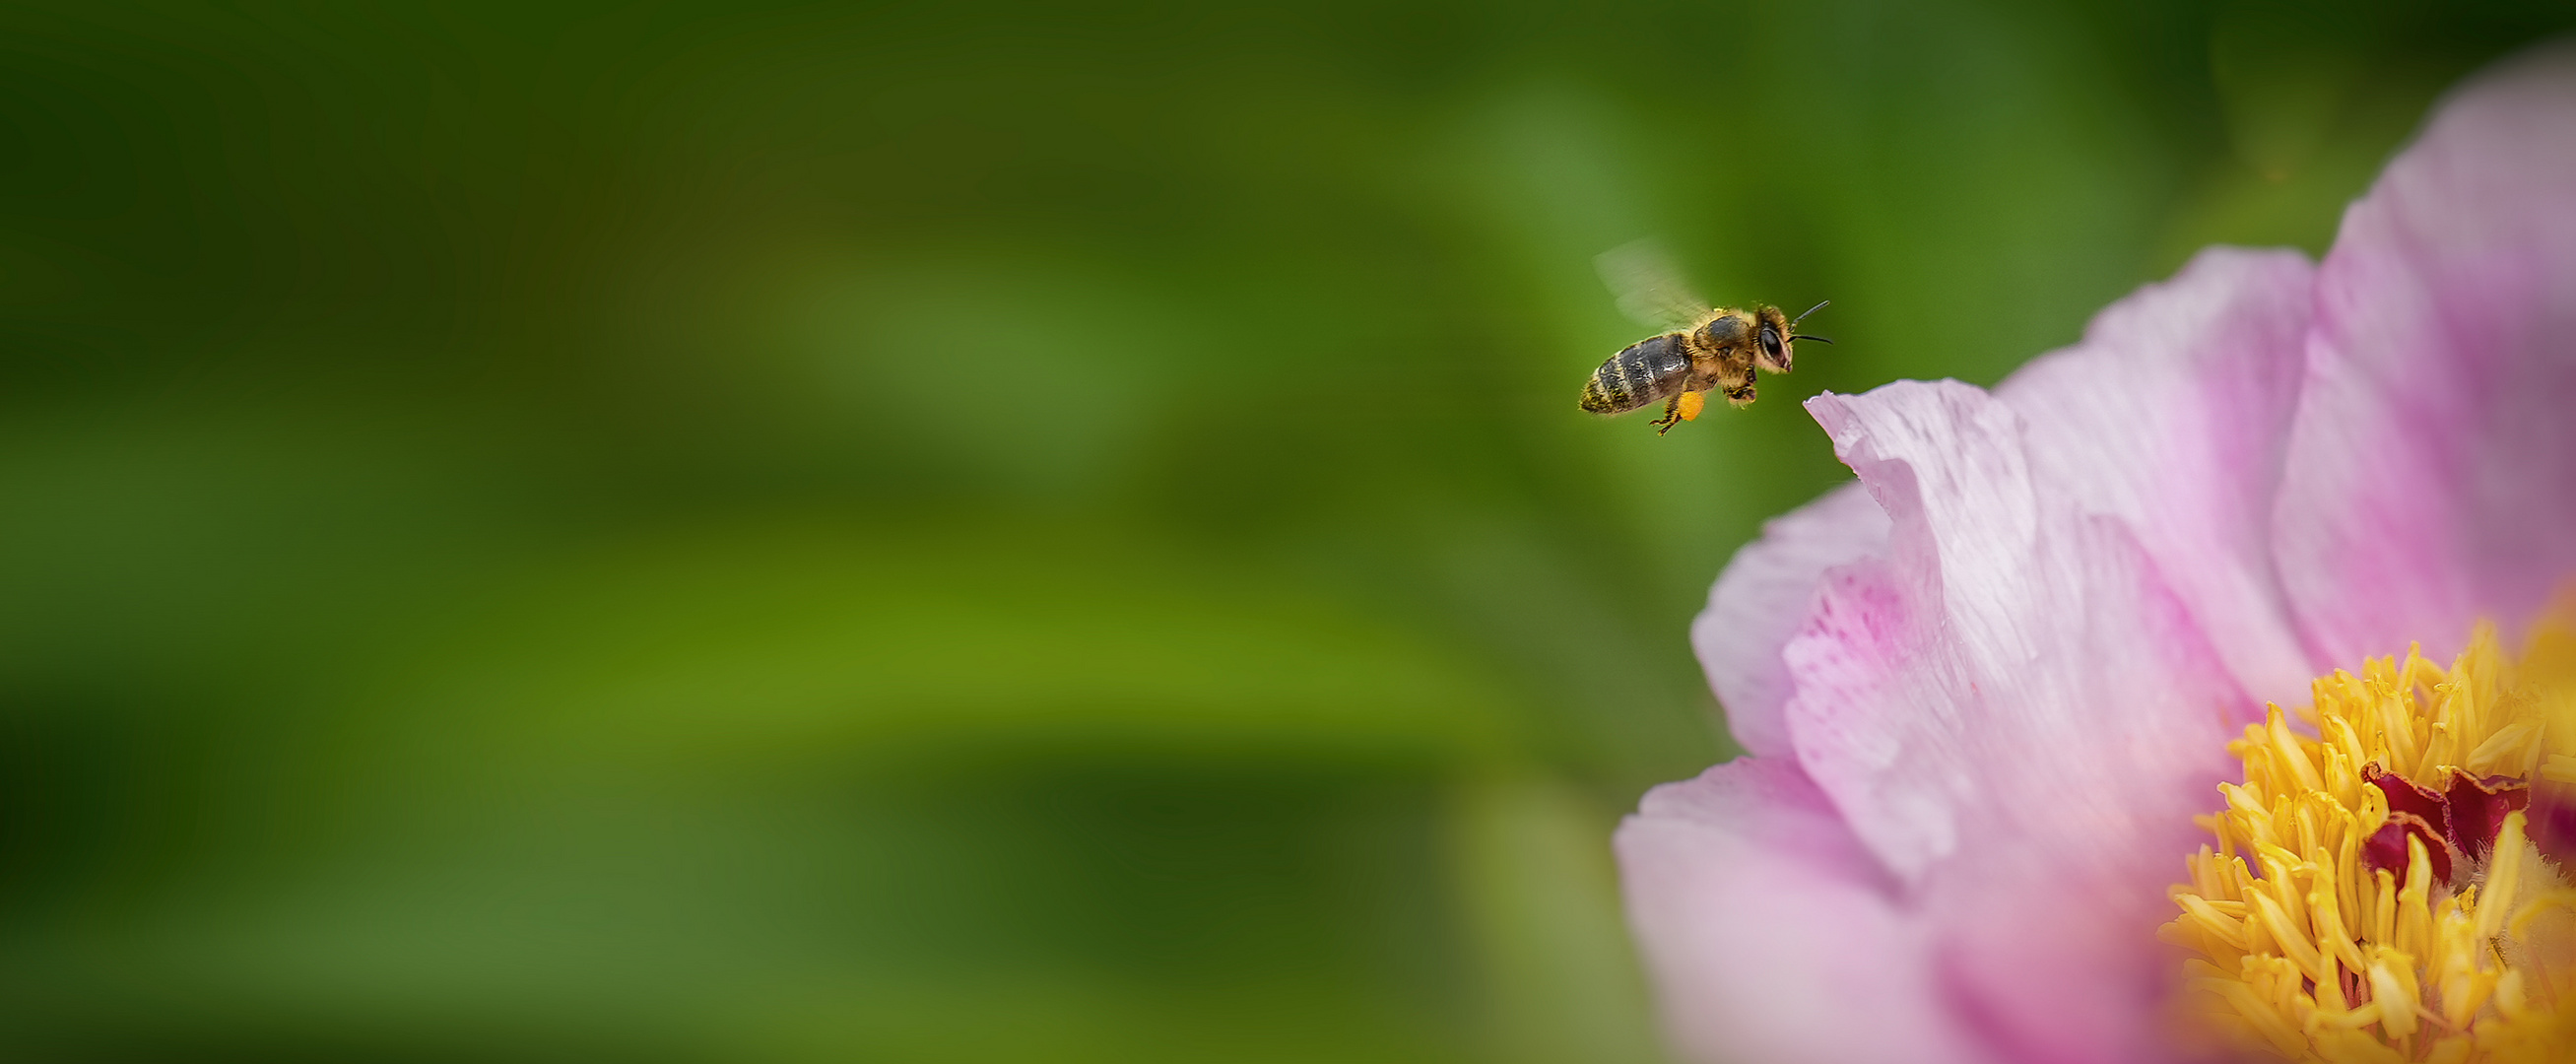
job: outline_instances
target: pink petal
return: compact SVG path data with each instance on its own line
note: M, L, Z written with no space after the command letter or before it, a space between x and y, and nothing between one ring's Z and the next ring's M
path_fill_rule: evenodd
M1899 382L1858 397L1821 395L1808 406L1892 521L1888 556L1828 572L1808 623L1783 651L1796 690L1784 713L1800 762L1868 850L1887 865L1936 929L1950 993L1990 1040L2017 1055L2063 1061L2122 1060L2154 1044L2155 1003L2168 989L2172 962L2152 933L2169 909L2162 889L2199 838L2189 816L2204 810L2229 766L2223 745L2253 708L2130 530L2116 519L2082 513L2075 493L2047 479L2026 456L2023 421L2004 402L1958 382Z
M2271 521L2292 414L2302 382L2313 268L2298 252L2211 248L2198 255L2171 280L2146 287L2097 314L2079 345L2037 358L2001 385L1995 393L2023 417L2033 476L2057 486L2084 512L2115 516L2131 530L2234 675L2260 699L2288 703L2304 699L2316 669L2305 655L2284 605L2272 559Z
M1818 582L1828 569L1885 552L1889 524L1878 504L1856 482L1834 490L1798 510L1765 523L1762 538L1738 550L1713 586L1708 607L1694 620L1690 640L1726 713L1727 724L1739 747L1758 755L1786 755L1792 750L1781 712L1791 693L1788 671L1780 652L1811 610Z
M2576 573L2576 51L2562 46L2502 67L2460 90L2345 217L2335 246L2320 268L2307 390L2296 413L2274 533L2283 583L2306 641L2320 661L2348 663L2365 654L2402 653L2413 640L2443 659L2456 651L2481 615L2511 623L2529 617L2559 580Z
M1714 767L1695 780L1655 788L1614 837L1629 917L1660 996L1659 1011L1677 1049L1692 1060L1873 1064L1894 1061L1935 1063L1983 1059L1942 1001L1926 929L1896 902L1896 885L1859 846L1841 820L1792 759L1754 757Z

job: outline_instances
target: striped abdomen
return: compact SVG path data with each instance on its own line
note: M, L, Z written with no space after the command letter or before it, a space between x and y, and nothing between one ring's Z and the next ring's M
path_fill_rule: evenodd
M1581 397L1581 409L1598 414L1615 414L1643 407L1684 390L1692 369L1691 359L1680 332L1647 339L1616 353L1594 371Z

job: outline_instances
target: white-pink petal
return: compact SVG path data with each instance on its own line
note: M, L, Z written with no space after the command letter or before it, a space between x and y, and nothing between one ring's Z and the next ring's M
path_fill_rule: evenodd
M2514 624L2528 618L2558 582L2576 574L2576 50L2563 46L2497 69L2460 90L2346 216L2334 247L2320 268L2307 382L2294 426L2276 522L2275 548L2293 612L2317 658L2337 663L2404 650L2418 639L2438 659L2454 653L2480 616Z
M2085 513L2028 460L2022 420L2003 401L1958 382L1899 382L1858 397L1821 396L1808 406L1892 521L1888 555L1827 573L1814 614L1784 652L1796 690L1785 714L1801 766L1922 907L1952 977L1950 993L1996 1043L2059 1061L2119 1061L2152 1039L2153 1002L2164 993L2171 963L2152 931L2167 915L2163 887L2198 837L2191 820L2229 766L2223 744L2255 710L2129 529L2114 518Z
M1953 1064L1986 1059L1971 1034L1946 1007L1926 925L1900 904L1896 885L1852 837L1839 815L1789 759L1752 757L1711 768L1699 778L1651 790L1614 838L1629 917L1657 991L1658 1010L1673 1045L1690 1061L1800 1064Z
M1780 653L1812 608L1818 583L1829 569L1885 552L1889 524L1883 511L1856 482L1833 490L1811 504L1765 523L1761 537L1737 551L1712 587L1709 604L1691 625L1691 643L1726 714L1727 725L1740 748L1758 755L1788 755L1791 747L1782 711L1792 691L1787 666Z
M2132 531L2240 683L2259 700L2291 703L2304 699L2318 665L2307 657L2284 607L2272 557L2272 517L2292 415L2304 376L2304 345L2314 267L2298 251L2207 248L2168 281L2146 286L2096 315L2079 345L2035 358L1997 388L1996 395L2022 415L2035 476L2062 489L2082 511L2116 517Z

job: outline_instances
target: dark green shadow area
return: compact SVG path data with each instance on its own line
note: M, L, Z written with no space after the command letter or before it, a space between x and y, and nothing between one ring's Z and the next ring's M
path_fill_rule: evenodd
M1647 1061L1657 1050L1621 923L1606 837L1641 792L1732 754L1684 632L1733 548L1844 475L1798 402L1908 376L1993 381L2209 241L2326 246L2337 216L2447 84L2572 22L2556 5L2064 5L1936 4L1114 6L686 4L15 6L0 14L0 1057L31 1060ZM1593 278L1592 255L1646 233L1662 233L1714 298L1798 306L1833 298L1796 372L1665 437L1574 409L1585 372L1638 335Z

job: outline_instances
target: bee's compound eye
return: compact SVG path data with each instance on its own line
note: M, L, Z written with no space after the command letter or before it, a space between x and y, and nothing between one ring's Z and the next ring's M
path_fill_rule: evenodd
M1776 358L1781 354L1781 341L1778 333L1772 326L1764 325L1760 332L1759 342L1765 353Z

